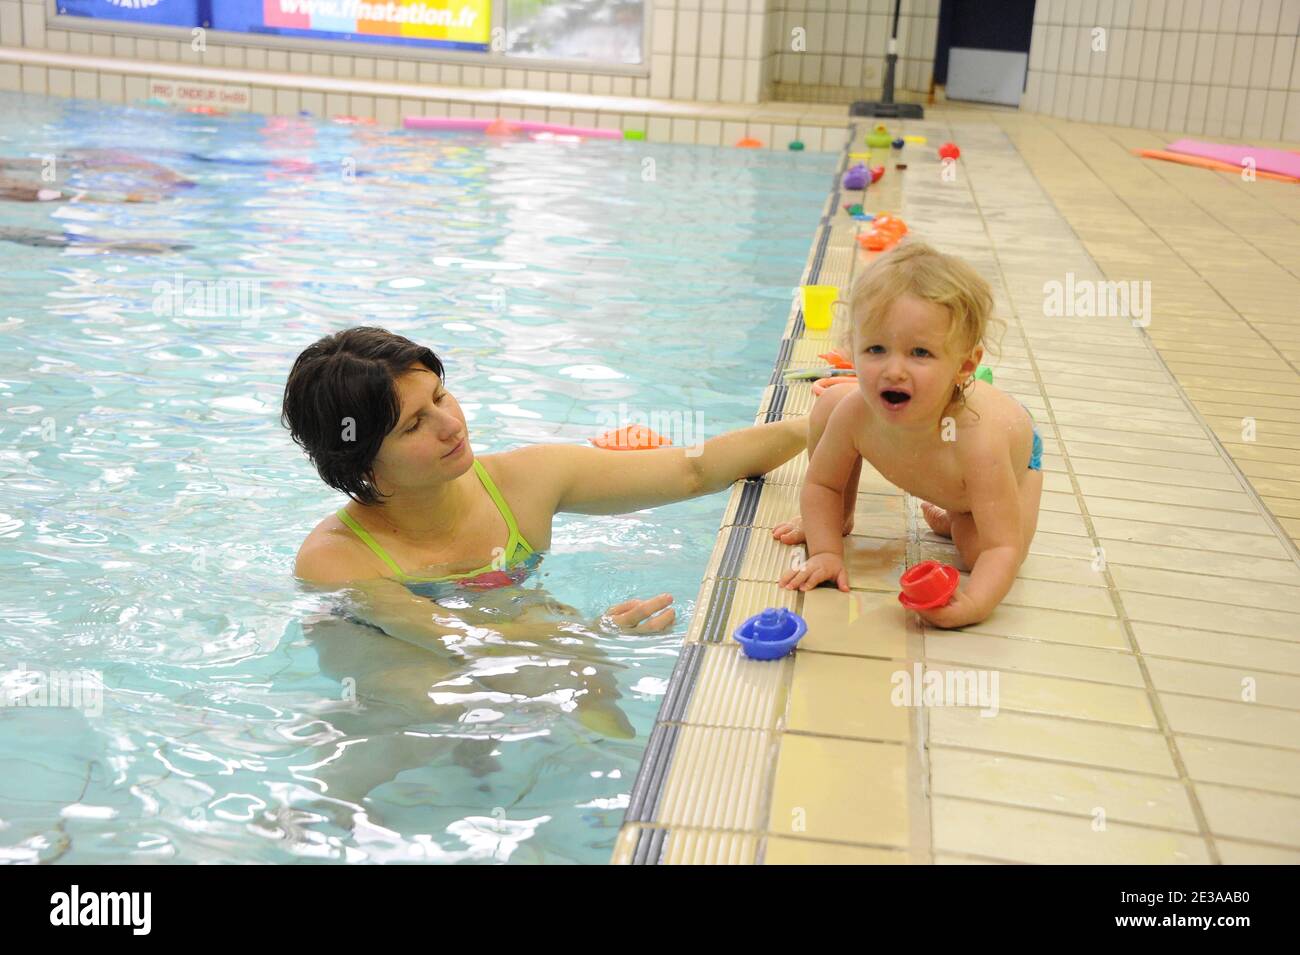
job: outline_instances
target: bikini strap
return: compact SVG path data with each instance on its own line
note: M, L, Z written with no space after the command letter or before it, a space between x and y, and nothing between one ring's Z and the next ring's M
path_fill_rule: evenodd
M349 514L343 508L336 512L336 516L358 536L400 579L407 576L396 563L369 533Z
M482 483L507 524L509 536L505 551L508 560L513 556L516 544L520 544L531 553L532 549L522 537L512 511L480 460L476 457L472 463Z
M514 558L516 547L521 546L529 555L534 551L521 534L512 511L481 462L476 458L473 465L478 476L507 525L509 535L505 550L507 561ZM343 508L335 514L349 528L402 580L447 580L467 575L451 575L445 578L412 578L404 572L375 539Z

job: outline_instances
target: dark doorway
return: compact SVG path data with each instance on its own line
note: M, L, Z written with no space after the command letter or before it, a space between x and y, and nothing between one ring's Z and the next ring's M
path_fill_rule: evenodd
M1035 0L942 0L937 31L937 47L935 52L934 81L936 85L944 85L947 81L949 50L955 47L1029 53L1032 30Z

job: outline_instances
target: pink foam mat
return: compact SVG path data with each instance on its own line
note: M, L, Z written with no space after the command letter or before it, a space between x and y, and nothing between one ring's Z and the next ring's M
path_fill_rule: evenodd
M1252 158L1256 169L1300 178L1300 154L1270 148L1219 144L1199 141L1192 139L1181 139L1167 146L1169 151L1218 160L1241 168L1243 159Z

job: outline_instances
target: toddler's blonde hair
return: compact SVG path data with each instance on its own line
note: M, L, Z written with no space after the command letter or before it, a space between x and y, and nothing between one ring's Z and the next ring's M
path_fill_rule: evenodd
M1005 323L993 316L993 298L990 286L974 268L958 257L941 253L923 242L905 242L893 250L879 257L859 274L851 289L846 316L840 309L836 339L842 353L852 356L854 329L861 323L868 327L882 320L896 300L907 294L947 309L951 319L944 346L964 356L981 344L988 352L996 349L996 343L990 339L995 328L1000 332Z

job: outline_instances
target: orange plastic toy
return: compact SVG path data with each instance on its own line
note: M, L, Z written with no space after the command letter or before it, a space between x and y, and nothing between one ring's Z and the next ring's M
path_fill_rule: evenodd
M642 425L630 425L623 428L610 431L588 440L596 447L607 450L626 451L643 450L673 445L668 438L661 436Z
M818 397L822 394L829 388L841 384L851 384L855 385L859 382L857 376L836 376L815 380L812 386L812 392L814 397Z
M900 218L887 214L883 214L876 217L872 224L871 232L857 235L857 242L866 250L875 252L886 251L894 247L908 231L906 224Z
M908 228L904 222L898 217L888 214L883 214L876 217L872 224L873 230L880 232L896 235L900 237L908 232Z
M846 369L854 367L851 361L834 351L828 351L817 356L828 363L827 364L836 369Z

